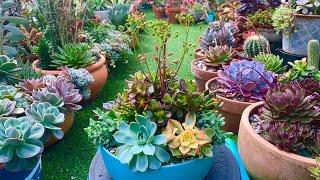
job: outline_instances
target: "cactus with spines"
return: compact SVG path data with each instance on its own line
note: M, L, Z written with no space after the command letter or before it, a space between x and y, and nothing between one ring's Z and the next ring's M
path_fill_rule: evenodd
M312 66L316 67L317 70L319 70L319 66L320 52L320 45L318 40L310 40L308 43L308 64Z
M264 37L260 35L253 35L251 36L245 40L244 45L244 49L246 53L246 55L250 58L252 58L262 53L270 53L270 45L268 40Z

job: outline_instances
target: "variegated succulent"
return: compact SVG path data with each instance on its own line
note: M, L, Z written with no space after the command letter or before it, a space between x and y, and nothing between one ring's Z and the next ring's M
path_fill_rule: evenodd
M168 141L168 146L173 156L180 157L193 157L198 156L201 158L206 156L209 157L213 156L212 151L212 145L210 144L213 136L209 129L205 130L201 130L195 127L196 121L196 113L191 112L186 115L185 121L182 125L179 121L171 119L168 122L166 127L163 131L163 134L167 137Z
M219 45L214 47L210 46L208 51L206 51L206 57L204 60L211 65L215 66L219 66L225 64L226 64L232 60L232 56L234 55L234 51L233 51L232 47L225 45L221 46Z
M0 99L0 118L3 117L8 117L22 114L24 113L24 109L22 108L17 108L16 105L16 101L12 101L8 99Z

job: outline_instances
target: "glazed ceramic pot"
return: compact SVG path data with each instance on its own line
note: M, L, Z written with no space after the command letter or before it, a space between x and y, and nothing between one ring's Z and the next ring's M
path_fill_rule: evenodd
M94 11L94 16L99 17L100 20L103 21L109 21L109 13L110 9L106 9L108 10L98 11Z
M306 56L307 54L307 50L308 42L313 39L320 41L320 30L319 26L320 22L320 15L307 15L297 14L295 15L294 24L294 31L293 31L288 35L283 35L282 38L282 47L285 52L293 54Z
M41 179L42 166L41 163L41 158L39 158L39 160L35 167L31 170L26 170L15 172L10 172L5 169L3 169L5 168L0 166L0 179L3 180L37 180Z
M225 119L225 126L221 127L225 130L229 132L238 133L241 117L244 110L253 103L247 102L243 102L230 99L223 97L218 95L217 98L223 102L223 104L221 108L219 109L219 113L221 113ZM208 90L209 88L211 83L215 82L218 79L216 78L212 78L214 79L210 79L206 84L206 89Z
M281 33L277 33L274 29L258 29L257 31L263 36L270 42L276 43L277 42L281 42L282 38L282 34Z
M71 112L66 112L64 113L65 117L65 118L64 122L60 125L59 126L64 133L65 136L69 131L73 125L74 121L75 115L74 111L69 111ZM59 141L59 140L52 136L50 136L45 144L45 146L46 148L53 145L57 142Z
M307 168L316 166L316 162L315 159L308 158L304 157L291 153L280 150L275 146L267 141L255 132L249 121L250 115L263 105L263 102L259 102L251 105L245 109L242 116L240 126L238 137L238 146L241 158L247 170L250 174L253 179L277 179L304 180L313 179L310 175L310 173Z
M99 150L101 154L104 164L109 174L113 179L118 180L128 179L133 180L148 180L146 179L155 180L165 180L163 179L171 180L175 179L192 180L197 180L204 179L209 172L213 162L213 158L195 159L188 161L183 163L163 166L157 170L148 170L143 173L137 172L133 172L129 169L128 164L122 164L117 157L110 153L107 149L102 146L99 146Z
M179 7L166 7L166 11L168 19L168 23L173 24L178 22L177 17L176 19L176 15L177 15L181 12L181 8Z
M198 68L195 64L198 61L203 59L202 57L191 62L191 70L193 75L194 75L197 88L199 92L203 92L205 89L205 85L207 81L218 76L217 72L210 71L206 71Z
M95 97L97 97L104 86L106 82L108 75L108 71L106 65L106 58L102 55L100 55L100 60L94 64L87 67L85 69L89 71L92 75L94 79L94 81L89 87L91 91L90 98L82 102L91 102L97 98ZM39 60L35 60L32 66L34 70L44 75L58 75L63 72L60 70L43 70L39 68Z

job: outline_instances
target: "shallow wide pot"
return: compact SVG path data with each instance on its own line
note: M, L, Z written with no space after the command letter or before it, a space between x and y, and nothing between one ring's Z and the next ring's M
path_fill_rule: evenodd
M194 75L197 88L199 92L203 92L205 89L205 85L208 80L213 78L217 77L217 72L215 72L205 71L200 69L194 65L196 61L202 60L204 58L200 58L191 62L191 70L193 75Z
M320 22L320 15L305 15L297 14L295 15L294 26L294 31L291 32L288 36L284 35L283 34L282 42L283 50L288 53L294 54L301 55L305 56L307 54L307 50L308 42L313 39L320 41L320 30L319 26Z
M110 9L106 10L100 11L94 11L94 16L99 17L100 20L103 21L108 21L109 19L109 13Z
M4 167L2 168L0 168L0 179L3 180L37 180L41 179L42 166L41 163L41 158L39 158L39 160L36 166L31 170L26 170L15 172L11 172L7 171Z
M313 159L300 156L292 153L288 153L284 151L280 150L275 146L267 141L255 132L250 123L249 120L250 115L259 107L263 106L263 102L259 102L251 105L244 110L241 120L238 138L238 146L241 158L243 161L252 178L257 179L278 179L303 180L314 179L310 176L310 172L306 169L309 167L316 166L316 161Z
M99 146L99 150L102 156L104 164L110 175L113 179L118 180L128 179L133 180L148 180L146 179L155 180L162 180L166 179L169 180L174 179L193 180L197 180L204 179L208 173L210 169L213 162L213 158L197 159L182 163L178 164L162 166L159 170L148 170L144 173L136 172L132 172L129 168L127 164L121 164L117 157L110 153L107 149L102 146Z
M62 130L64 133L65 136L68 133L72 126L74 122L75 115L74 111L69 111L71 112L67 112L63 113L65 114L65 119L63 123L59 126ZM58 141L59 141L59 140L52 136L50 136L45 144L45 146L46 148L54 144Z
M168 18L168 23L169 23L173 24L178 22L177 17L176 19L176 15L177 15L181 12L181 8L179 7L166 7L166 11Z
M84 102L89 101L94 101L104 86L106 82L108 76L108 72L105 64L106 62L106 58L102 55L100 55L100 60L94 64L87 67L85 69L89 71L92 75L94 79L94 81L89 87L91 91L90 98L84 101ZM39 60L36 60L32 65L33 69L38 72L39 72L44 75L58 75L63 72L60 70L43 70L39 68Z
M221 127L225 130L229 132L238 133L241 117L244 110L253 103L247 102L242 102L229 99L224 97L218 96L216 97L223 102L221 109L219 109L219 113L221 113L225 119L225 126ZM208 90L210 86L210 84L217 80L217 78L212 78L214 79L210 79L206 84L206 90Z

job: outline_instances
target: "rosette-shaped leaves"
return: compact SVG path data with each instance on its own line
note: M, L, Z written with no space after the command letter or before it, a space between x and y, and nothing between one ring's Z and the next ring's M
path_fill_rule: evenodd
M209 63L214 66L217 66L222 65L227 63L231 60L233 55L234 55L234 51L233 51L232 47L226 46L227 45L222 46L218 46L220 45L213 47L209 47L209 49L210 50L206 51L206 57L204 60L208 63Z
M82 99L82 97L78 89L75 88L75 85L69 82L68 79L62 76L58 76L57 78L52 77L47 80L46 80L48 91L57 95L63 99L64 105L65 110L72 110L76 111L81 109L81 106L76 103L79 103Z
M164 162L168 162L170 158L169 153L164 150L161 146L167 142L167 138L163 135L155 135L157 129L157 125L148 118L138 115L136 118L136 122L131 122L130 125L123 123L119 125L119 131L114 134L114 139L119 143L124 145L117 148L116 154L120 161L124 164L129 164L129 168L134 171L144 172L148 169L159 169Z
M16 103L15 101L11 101L7 99L1 100L0 98L0 117L7 117L17 115L24 113L24 109L22 108L16 108Z
M264 95L268 92L269 88L275 86L277 81L275 75L271 72L265 70L264 65L258 62L245 60L238 61L233 61L230 65L225 67L223 71L218 71L218 82L224 87L218 91L224 93L226 97L234 97L241 96L246 101L259 101L263 100Z
M35 101L43 102L47 102L54 106L59 108L62 109L64 105L64 101L63 100L59 95L49 92L47 88L43 88L43 89L35 91L33 91L32 95L32 99Z
M7 170L10 171L18 171L26 169L33 169L38 155L43 152L43 145L40 140L44 133L44 127L40 123L36 123L26 117L19 118L13 118L5 120L0 118L0 163L4 163Z
M60 113L59 109L49 103L45 102L34 102L33 104L29 106L26 110L26 115L30 118L37 122L42 124L45 127L46 131L46 136L51 135L58 139L62 139L64 135L64 134L59 125L63 123L65 119L63 113Z
M303 150L307 150L308 152L316 154L319 149L316 145L319 145L319 114L320 116L319 108L316 107L317 100L313 95L308 95L304 89L296 82L292 82L283 85L279 85L271 89L270 90L265 97L265 104L262 110L261 118L262 122L261 127L262 131L261 135L267 140L275 145L279 148L289 152L299 153Z
M284 122L295 123L299 122L302 123L309 123L313 121L313 119L319 115L319 111L314 108L314 107L317 102L312 96L308 96L305 91L297 85L293 83L289 83L284 85L280 85L270 89L270 90L265 97L265 105L263 109L263 113L262 116L263 120L268 121Z
M13 86L5 84L0 84L0 99L6 99L6 98L10 100L14 100L22 97L22 93L19 93L17 89Z
M196 120L196 114L191 112L186 115L185 122L182 124L178 121L170 119L167 124L166 128L162 133L167 137L168 141L168 146L173 156L180 157L194 157L199 156L200 158L206 156L211 157L213 156L212 151L212 145L210 144L213 136L210 131L202 130L195 128Z
M25 92L29 94L33 94L31 93L35 90L39 90L45 87L45 84L42 78L40 78L38 79L23 80L19 83L19 87Z

